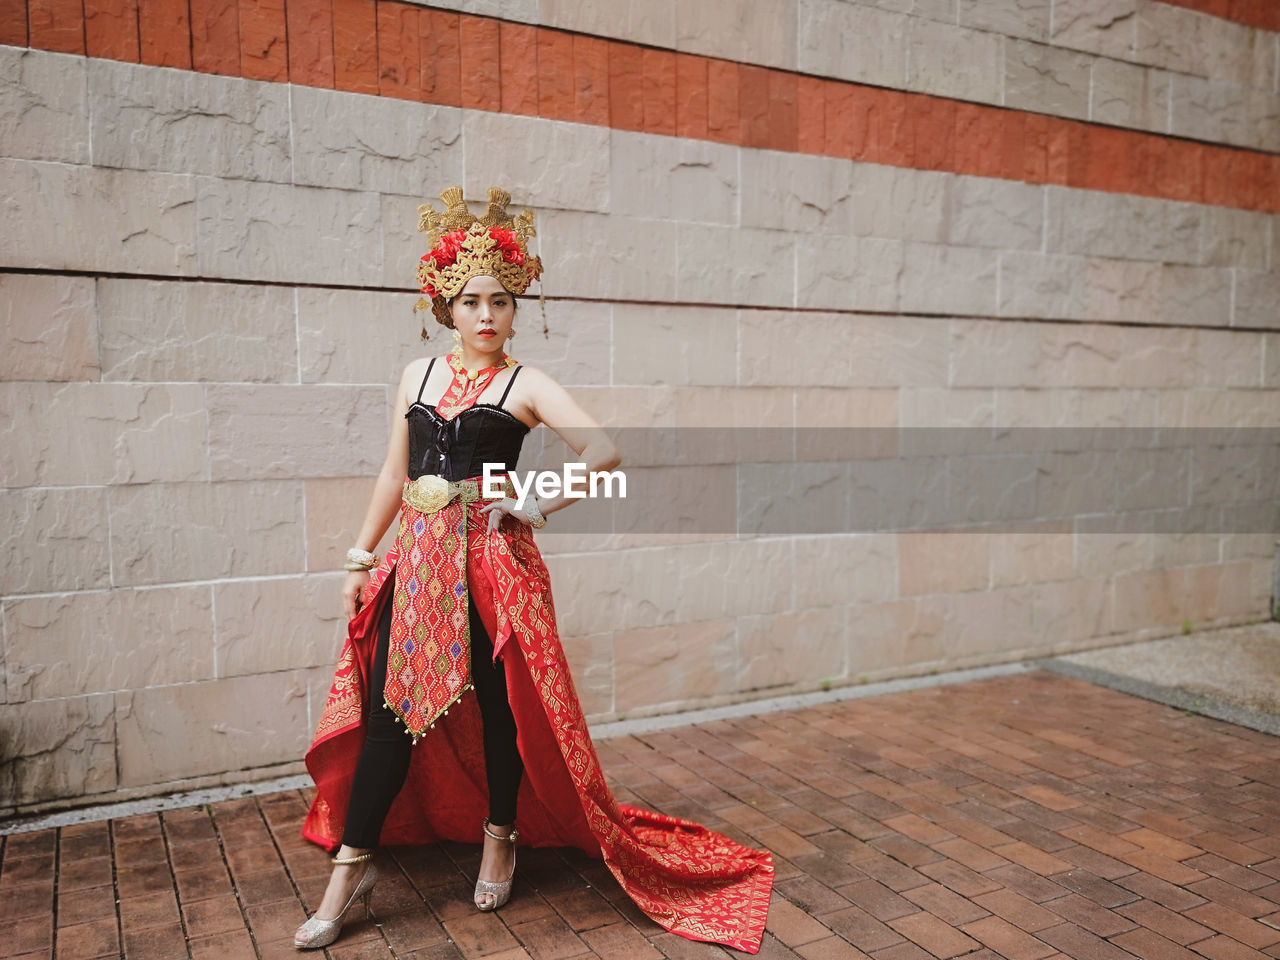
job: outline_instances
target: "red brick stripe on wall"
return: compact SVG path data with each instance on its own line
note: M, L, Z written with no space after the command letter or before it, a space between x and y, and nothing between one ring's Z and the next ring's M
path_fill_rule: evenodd
M385 0L31 0L0 0L0 42L103 57L494 111L861 161L1280 212L1280 156L915 93L879 88ZM1280 0L1178 0L1184 5L1244 17L1280 12ZM463 47L476 54L460 60Z
M1272 31L1280 31L1280 3L1275 0L1161 0L1161 2L1194 10L1221 18Z

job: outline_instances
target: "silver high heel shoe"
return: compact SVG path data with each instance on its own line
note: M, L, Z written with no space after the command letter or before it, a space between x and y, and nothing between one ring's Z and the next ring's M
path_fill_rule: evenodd
M514 851L511 875L504 881L495 882L477 879L474 895L475 904L479 910L487 912L496 910L506 904L510 897L515 872ZM491 838L510 842L515 845L519 835L518 830L513 826L510 835L497 834L490 829L490 820L486 817L483 822L484 833ZM490 894L494 899L490 902L480 902L479 898L485 894Z
M309 939L305 940L294 939L294 947L300 949L317 949L327 946L335 941L339 935L347 912L358 898L364 900L366 920L369 916L369 903L371 892L378 878L375 865L370 863L349 899L335 920L325 920L313 915L300 928L309 934ZM352 857L346 858L332 857L331 862L336 865L351 865L372 860L374 853L369 852Z

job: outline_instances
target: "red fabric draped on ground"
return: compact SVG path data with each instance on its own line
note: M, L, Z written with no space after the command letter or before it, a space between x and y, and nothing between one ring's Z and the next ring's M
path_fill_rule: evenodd
M773 881L772 856L736 843L697 824L617 803L609 790L590 739L557 632L548 573L527 525L506 517L495 535L486 535L487 518L479 501L468 505L467 578L479 612L504 662L510 701L518 726L518 745L526 770L519 797L520 842L535 846L571 846L600 857L635 903L665 929L692 939L716 942L754 953L760 948ZM381 835L383 844L423 844L442 839L480 844L481 821L488 807L479 711L473 695L465 696L414 746L409 777L391 809ZM329 849L340 843L353 774L364 736L363 714L370 701L380 702L381 693L368 691L379 614L391 591L382 588L398 556L392 550L371 578L361 612L352 620L326 707L305 762L319 789L303 829L306 838Z

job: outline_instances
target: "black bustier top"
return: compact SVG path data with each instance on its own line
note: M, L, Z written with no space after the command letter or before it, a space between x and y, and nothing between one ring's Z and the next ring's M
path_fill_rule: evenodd
M483 475L485 463L497 464L493 470L515 471L524 438L531 428L502 408L520 366L515 367L498 404L476 404L447 421L437 411L436 406L422 403L421 396L435 361L434 357L429 365L416 401L409 408L405 415L408 421L409 439L408 478L412 480L431 473L452 481Z

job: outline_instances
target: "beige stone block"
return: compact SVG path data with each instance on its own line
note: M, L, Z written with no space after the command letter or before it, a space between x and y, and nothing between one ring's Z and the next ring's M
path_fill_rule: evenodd
M3 274L0 278L0 380L86 380L99 378L98 327L95 316L93 280L89 278L49 275Z
M693 455L673 457L674 463L653 465L646 465L646 456L633 454L632 432L618 439L620 448L626 451L625 473L627 484L625 499L615 499L607 506L599 501L579 505L564 519L557 517L557 530L575 529L589 535L612 530L611 548L621 549L627 546L663 546L675 543L714 540L737 536L740 510L736 489L736 468L733 461L744 459L743 455L722 458L730 462L705 462L718 458L703 453L700 438L709 434L718 438L743 434L747 438L777 431L745 431L683 430L674 440L690 439L688 434L698 434Z
M676 300L698 303L723 303L729 290L733 301L742 304L764 306L793 306L795 299L795 238L792 234L776 231L676 223Z
M284 288L229 284L101 278L96 282L103 379L131 381L297 381L297 366L293 292Z
M1277 53L1275 33L1222 17L1212 16L1204 21L1205 60L1209 76L1215 80L1273 91L1275 86Z
M863 310L893 312L897 310L899 301L899 284L904 255L902 241L869 237L822 237L802 234L797 237L796 267L797 301L799 307L815 309Z
M1041 653L1059 653L1074 649L1084 642L1107 636L1112 630L1112 591L1108 579L1095 578L1037 584L1032 595L1032 647Z
M1261 374L1259 360L1263 353L1263 336L1241 331L1224 331L1196 329L1193 345L1196 382L1198 386L1213 388L1248 388L1261 386Z
M1075 577L1074 560L1075 537L1070 521L1035 524L1035 531L996 534L989 537L989 554L991 586L998 587L1049 581L1067 581Z
M0 730L4 731L3 739L6 762L0 770L0 805L28 804L58 800L75 800L112 791L117 785L113 699L106 695L60 699L0 706Z
M951 510L947 502L948 486L947 462L944 457L922 457L913 458L859 459L850 464L848 531L854 532L877 532L948 526L953 523Z
M1280 318L1280 273L1240 270L1235 272L1235 289L1234 310L1231 325L1237 327L1274 328Z
M1228 327L1231 323L1232 270L1186 266L1163 266L1159 273L1160 298L1159 322L1204 327Z
M917 597L900 600L866 604L854 604L847 608L848 676L863 681L882 675L900 672L902 667L918 667L944 663L946 654L943 645L945 612L938 604L925 605Z
M844 462L766 463L740 463L737 473L736 493L739 510L739 531L751 535L786 536L851 531L848 514L849 466Z
M609 387L573 387L570 392L576 402L599 422L609 428L647 428L677 425L677 411L676 392L673 388L618 385Z
M1004 39L995 33L958 27L954 22L940 22L913 17L908 20L906 43L907 70L906 83L907 89L938 95L985 103L999 103L1001 96L1001 45Z
M1075 570L1079 577L1104 577L1120 574L1128 574L1148 569L1154 534L1139 531L1121 532L1108 532L1092 528L1112 521L1106 518L1082 518L1076 521L1077 532L1075 539Z
M299 287L290 294L289 310L292 314L296 295L298 371L302 383L398 384L403 370L412 361L425 354L447 353L448 331L436 321L429 309L415 315L413 307L420 295L411 293ZM433 338L422 342L420 334L424 321Z
M458 109L384 97L296 86L291 89L290 111L293 152L293 183L411 195L442 185L462 183L463 168L462 112ZM437 197L423 196L424 203Z
M737 688L743 691L793 685L816 686L820 681L839 679L847 675L846 656L846 613L843 607L828 607L762 616L745 616L738 619L738 655Z
M0 231L0 259L8 266L134 273L190 275L196 271L195 192L193 178L162 173L117 170L18 160L0 160L0 193L9 223L23 224L25 229ZM93 229L65 230L65 224L93 224Z
M1262 355L1262 386L1269 388L1280 388L1280 334L1273 334L1269 333L1264 335Z
M847 3L833 3L828 0L799 0L797 68L800 72L900 88L906 83L906 34L908 19L903 14Z
M1044 187L1014 181L964 176L957 176L954 181L952 191L949 241L954 244L973 247L992 247L1038 251L1042 249L1044 220Z
M1268 468L1273 466L1274 448L1233 442L1224 437L1222 443L1215 443L1211 437L1190 437L1186 442L1193 444L1187 451L1190 477L1187 494L1188 501L1194 505L1252 502L1262 499L1270 474ZM1203 562L1216 561L1218 557L1216 545L1213 554L1199 559Z
M214 644L216 651L216 673L219 678L258 674L336 663L348 630L340 591L346 574L340 570L309 576L228 581L214 584Z
M98 166L288 182L291 176L290 133L290 89L282 85L181 70L162 70L149 66L97 59L89 61L89 84L93 163ZM294 88L294 97L306 87Z
M0 594L11 597L16 594L104 588L110 584L110 562L107 524L101 522L107 511L107 488L78 486L67 488L10 489L0 492L0 542L7 562L0 569Z
M738 223L739 189L739 148L706 141L611 130L609 144L609 212L630 216L734 225ZM745 151L744 158L753 155L761 151ZM745 168L742 177L749 178ZM787 156L799 159L797 154Z
M796 68L796 0L720 0L716 3L676 3L676 48L682 51L788 69Z
M379 199L376 194L200 177L197 181L197 197L200 268L204 276L273 281L377 286L383 276Z
M1055 46L1066 47L1120 60L1132 57L1138 0L1056 0L1052 5L1052 31L1050 40Z
M9 157L83 164L89 162L90 133L85 58L16 47L0 48L0 154Z
M1038 41L1048 40L1050 21L1051 0L959 0L958 21L961 25L989 31L996 34Z
M1089 263L1084 257L1048 255L1023 251L1001 252L999 259L999 301L996 312L1002 317L1057 319L1086 319L1088 312L1088 289Z
M584 637L566 637L561 640L563 650L570 665L572 680L583 711L587 718L607 716L622 708L615 706L615 688L614 638L612 634L600 634Z
M623 384L684 386L705 385L735 385L738 312L728 309L629 304L618 304L612 308L613 382ZM679 344L679 349L667 349L669 344Z
M676 0L573 0L539 0L538 9L541 25L599 36L605 36L665 48L676 48Z
M1280 96L1256 88L1239 86L1219 81L1179 75L1173 78L1170 113L1170 131L1177 135L1273 151L1280 147Z
M1093 257L1192 264L1200 263L1200 243L1204 228L1204 206L1133 195L1048 187L1047 252L1076 254Z
M540 4L546 0L431 0L429 6L489 17L499 17L519 22L534 24L538 23ZM418 5L427 6L426 0L409 0Z
M739 383L744 386L805 384L810 387L856 387L941 386L947 384L947 324L918 319L908 323L897 317L806 313L780 314L763 311L742 311L739 316ZM825 359L816 366L811 360L812 353L795 350L797 342L808 344Z
M1100 58L1093 61L1090 97L1090 119L1096 122L1123 127L1162 132L1168 130L1170 97L1172 82L1171 75L1164 71L1112 59Z
M6 603L7 681L9 701L45 699L204 679L213 676L212 614L209 586L187 586L134 590L113 590L37 596L10 601Z
M734 619L726 618L617 632L613 635L610 659L616 676L616 710L630 712L641 708L693 703L735 691L738 646Z
M876 429L886 435L892 435L898 426L900 390L892 388L857 388L799 387L794 394L795 425L801 430L811 430L820 435L829 434L831 428L865 428Z
M794 538L795 601L797 608L823 607L854 603L875 603L898 599L898 537L891 534L833 534L824 536Z
M1233 266L1259 270L1266 269L1271 217L1265 214L1223 207L1205 207L1202 260L1208 266Z
M902 311L950 316L960 314L991 316L996 310L996 277L997 255L994 251L975 248L919 243L906 243L904 250L904 263L900 286L900 301Z
M1280 408L1275 403L1259 402L1261 396L1255 389L1225 389L1190 391L1164 391L1159 396L1162 422L1181 427L1269 427L1280 426Z
M270 764L294 761L304 753L309 741L306 671L289 671L122 692L115 696L120 787L141 786L209 774L243 771Z
M1164 267L1156 263L1118 260L1090 259L1087 263L1087 281L1084 316L1092 320L1127 321L1137 323L1158 323L1162 321Z
M611 300L671 301L676 299L677 251L677 224L666 220L651 220L571 212L547 211L538 221L545 279L544 290L557 296L587 297ZM706 259L714 253L725 260L725 251L706 251ZM721 279L721 294L728 281Z
M929 621L940 616L943 622L936 639L949 665L964 666L987 662L1002 655L1035 649L1038 635L1033 620L1033 613L1038 584L979 591L974 591L921 598L920 605Z
M1208 39L1211 17L1195 10L1151 0L1137 0L1137 15L1134 54L1136 60L1183 73L1208 76Z
M1005 43L1004 75L1003 80L1004 104L1011 107L1059 116L1087 119L1089 114L1090 71L1092 59L1089 55L1020 40L1012 40Z
M951 190L955 175L932 171L924 171L871 164L856 164L854 168L855 214L856 231L861 235L930 242L941 242L947 240Z
M899 390L899 422L902 427L915 429L928 428L932 434L938 427L989 427L994 425L997 391L990 389L919 388Z
M312 572L340 570L345 560L346 550L355 543L375 486L374 477L311 479L303 481L305 492L305 540L307 552L305 569ZM394 516L386 531L373 551L381 557L395 542L399 521Z
M745 428L792 427L794 422L792 390L788 388L764 389L757 387L706 387L677 388L674 392L676 426L686 428L696 427Z
M847 235L854 231L853 167L847 160L765 150L742 150L741 155L742 182L741 197L741 222L743 226L806 233Z
M904 596L986 589L989 584L989 568L991 561L990 535L978 533L934 533L923 532L898 534L898 596Z
M120 586L297 572L303 563L302 482L225 481L218 483L156 483L115 487L110 492L110 519L113 584Z
M220 384L207 387L210 479L283 479L342 476L365 476L377 473L385 457L390 406L389 387L301 386L257 386Z
M1168 533L1162 532L1153 536L1152 541L1153 557L1150 565L1157 568L1215 564L1219 562L1221 535L1214 533Z
M0 444L8 454L0 464L0 483L9 486L74 485L204 479L206 470L203 391L199 385L0 382L0 408L9 415L0 420Z
M516 211L525 206L549 207L557 209L602 212L609 211L610 135L609 128L514 115L467 110L463 112L463 137L472 147L466 154L464 185L467 197L482 203L490 186L500 185L511 194Z

